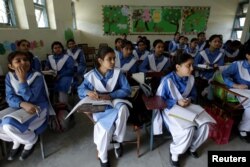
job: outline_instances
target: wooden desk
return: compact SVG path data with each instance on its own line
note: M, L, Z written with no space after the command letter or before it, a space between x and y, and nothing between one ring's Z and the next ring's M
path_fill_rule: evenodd
M166 108L167 106L166 102L163 100L161 96L146 97L145 95L142 95L142 98L145 105L148 110L153 110L157 109L162 110ZM153 122L155 118L156 115L154 111L152 111L151 125L150 136L150 149L152 152L153 148L153 136L154 138L153 129Z

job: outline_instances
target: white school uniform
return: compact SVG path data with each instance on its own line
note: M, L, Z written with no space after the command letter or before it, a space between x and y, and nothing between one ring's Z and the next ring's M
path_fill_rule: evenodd
M158 110L152 111L157 113L153 123L153 128L154 134L162 134L162 124L164 120L164 122L168 128L173 138L173 142L170 145L170 151L173 157L174 155L178 160L178 155L185 153L188 148L193 152L197 150L197 149L201 144L205 142L208 137L209 129L209 124L206 123L198 127L193 126L193 125L188 127L184 129L177 125L175 118L168 115L168 113L169 109L167 107L162 113ZM171 95L174 100L178 100L183 99L188 97L193 87L194 83L194 77L190 76L188 79L186 86L185 91L181 94L170 77L166 77L164 78L159 86L156 94L160 96L162 96L162 91L167 85L167 88L170 92Z

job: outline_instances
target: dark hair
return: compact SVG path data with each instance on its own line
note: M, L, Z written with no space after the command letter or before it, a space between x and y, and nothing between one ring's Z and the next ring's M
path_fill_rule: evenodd
M182 38L186 39L185 38L185 36L181 35L179 38L179 40Z
M64 52L64 47L61 42L57 41L54 41L51 45L51 49L53 54L53 48L55 45L59 45L62 49L62 52Z
M30 42L29 41L25 39L20 39L22 40L17 41L17 43L16 43L18 47L22 44L20 43L27 42L30 46Z
M197 34L197 38L198 37L202 35L205 35L205 32L200 32Z
M231 46L238 47L239 47L243 44L239 41L237 40L233 40L235 41L232 41Z
M215 38L219 38L221 41L222 43L222 36L217 34L214 34L210 36L208 40L210 42L214 40Z
M132 50L133 48L133 43L132 42L127 40L123 40L122 43L121 48L123 48L127 46L127 45L131 45Z
M154 41L153 44L154 49L157 45L157 44L162 43L164 46L164 42L160 39L158 39Z
M199 41L198 40L197 38L192 38L190 42L191 43L195 41Z
M115 45L118 41L122 41L124 39L120 38L116 38L115 41Z
M71 39L67 40L67 46L69 42L74 42L75 44L75 40L74 39Z
M140 43L144 43L142 44L146 45L146 41L144 40L139 40L136 45L138 46Z
M178 31L174 33L174 35L175 37L178 33L180 36L180 31L179 33Z
M179 50L181 51L177 51L177 53L173 58L172 63L171 61L170 71L168 72L172 71L176 71L176 66L177 64L180 65L186 62L191 59L193 60L193 58L190 54L184 53L182 52L184 51Z
M103 47L99 49L95 59L95 67L98 68L100 67L100 64L98 60L99 58L103 60L104 60L105 56L109 53L115 53L113 49L110 47Z
M23 55L27 57L31 64L31 59L29 53L21 51L13 51L15 52L11 52L8 56L8 63L11 64L12 64L13 59L18 55ZM13 72L15 71L9 68L10 71Z

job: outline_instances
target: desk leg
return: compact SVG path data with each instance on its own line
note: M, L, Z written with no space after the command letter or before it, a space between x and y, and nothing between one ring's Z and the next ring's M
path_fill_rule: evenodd
M156 115L156 113L153 109L152 114L151 125L150 138L150 151L154 150L153 149L153 144L154 140L153 142L154 138L153 140L154 136L153 129L153 122Z

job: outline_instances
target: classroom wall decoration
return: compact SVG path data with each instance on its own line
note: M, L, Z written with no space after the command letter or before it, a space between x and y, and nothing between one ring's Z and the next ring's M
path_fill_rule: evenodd
M152 7L150 6L115 6L107 5L103 7L103 27L104 35L120 35L124 33L129 34L173 34L178 31L184 34L195 34L204 30L205 32L210 10L210 7L197 7L165 6Z
M125 33L128 34L129 32L129 10L128 6L103 6L103 30L105 35L117 35Z
M209 7L185 7L184 9L183 7L182 24L182 32L184 32L186 34L192 34L205 31L209 15L210 9Z

